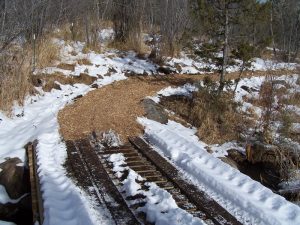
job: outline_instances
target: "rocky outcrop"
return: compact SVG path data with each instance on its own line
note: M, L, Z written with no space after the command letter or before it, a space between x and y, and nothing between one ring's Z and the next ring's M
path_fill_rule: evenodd
M30 190L30 183L29 172L27 168L25 168L22 162L19 158L11 158L0 164L0 185L4 186L9 197L14 200L21 199L17 202L12 203L10 202L3 204L0 203L0 220L2 220L16 223L17 224L27 225L32 224L32 212Z
M0 204L0 220L12 222L22 225L30 225L33 223L32 220L32 212L31 201L31 197L32 196L28 195L24 197L16 204L10 203L4 204Z
M28 171L23 165L22 161L18 158L11 158L13 159L9 159L0 165L1 170L0 175L0 184L4 186L10 198L14 199L18 199L19 198L26 193L30 192L29 176L29 172Z
M163 108L164 107L162 107L154 102L153 100L149 99L144 99L142 102L143 105L146 113L145 116L146 117L149 119L156 121L160 123L164 124L168 123L168 116L165 112Z

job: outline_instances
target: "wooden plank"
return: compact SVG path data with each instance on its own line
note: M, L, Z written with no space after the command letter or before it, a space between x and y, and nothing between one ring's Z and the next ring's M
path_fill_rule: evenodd
M36 154L36 149L37 141L33 142L35 143L30 143L26 146L28 159L30 176L31 192L32 207L33 217L33 222L39 222L39 224L43 224L44 218L43 213L44 213L42 197L40 189L40 185L39 178L37 172L37 166L36 161L37 163Z

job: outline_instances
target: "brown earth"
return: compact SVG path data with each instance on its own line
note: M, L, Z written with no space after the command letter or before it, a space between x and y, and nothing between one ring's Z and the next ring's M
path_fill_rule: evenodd
M206 75L171 75L169 76L135 77L132 77L126 80L117 82L93 91L89 93L85 96L79 99L74 104L69 105L59 112L59 117L60 131L65 140L73 140L85 137L88 134L95 130L100 131L107 131L111 129L118 133L123 141L130 136L136 136L142 134L142 128L136 121L137 117L143 116L145 113L143 108L140 102L147 96L152 96L162 89L169 86L179 86L189 82L194 82L203 79ZM258 72L256 73L245 73L244 77L261 76L267 72ZM227 74L227 79L233 79L237 77L239 73ZM217 74L211 74L209 76L215 80L219 79ZM282 72L278 74L287 74L287 72L280 71Z

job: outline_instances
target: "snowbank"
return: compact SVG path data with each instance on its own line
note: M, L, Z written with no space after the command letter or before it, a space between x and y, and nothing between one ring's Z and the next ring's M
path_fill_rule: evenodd
M201 143L189 138L190 134L184 133L184 127L179 130L175 128L181 125L174 126L175 122L170 122L166 125L161 124L144 118L139 118L139 122L145 126L146 135L153 144L158 147L161 154L173 161L175 165L183 171L194 183L204 187L217 195L222 196L222 198L236 210L232 212L240 214L239 218L243 223L250 224L268 224L272 225L287 224L300 224L300 208L297 206L287 201L282 197L273 193L272 191L226 164L219 159L212 156L204 149Z

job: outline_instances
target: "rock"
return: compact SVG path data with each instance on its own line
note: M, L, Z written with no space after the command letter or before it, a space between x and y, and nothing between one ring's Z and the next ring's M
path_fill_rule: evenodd
M246 161L247 160L245 155L242 154L242 153L235 149L231 149L227 151L228 155L228 159L229 158L236 162L237 163L242 163Z
M177 72L173 69L169 67L162 66L158 68L158 72L162 73L167 75L176 73Z
M19 198L26 193L28 193L30 189L29 178L29 173L27 169L26 170L23 166L19 166L17 165L23 162L18 158L11 158L13 159L9 159L0 165L0 167L2 170L0 174L0 184L4 186L10 198L14 199L18 199Z
M29 225L33 224L32 218L32 212L31 197L32 196L28 195L23 198L17 203L13 204L14 203L0 204L0 220L2 220L17 223L15 224Z
M242 89L248 92L248 93L257 92L258 92L258 90L252 87L250 88L247 86L243 85L242 87L241 85L241 89Z
M98 89L99 87L99 85L97 84L92 84L91 87L92 88Z
M164 124L168 123L168 117L164 110L160 105L156 104L153 100L149 99L145 99L142 101L146 114L145 116L149 119L156 121L160 123Z
M275 85L281 85L287 87L288 85L286 81L284 80L274 80L271 82Z
M53 89L60 90L62 90L60 85L58 83L54 82L53 85Z
M235 161L230 158L222 157L220 157L221 160L232 167L238 169L238 165Z

